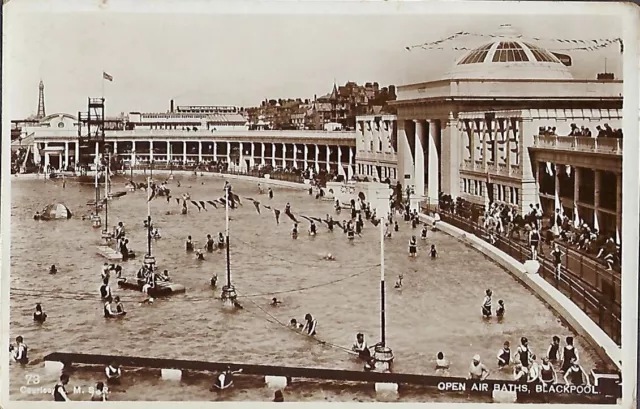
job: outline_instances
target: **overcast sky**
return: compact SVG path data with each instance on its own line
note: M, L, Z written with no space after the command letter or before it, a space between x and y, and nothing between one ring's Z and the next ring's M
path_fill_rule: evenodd
M108 115L132 111L166 111L172 98L179 104L198 104L256 106L265 98L309 98L329 92L335 79L339 85L349 80L359 83L378 81L382 87L390 83L398 85L438 79L465 51L454 51L452 47L474 47L487 43L488 39L473 37L445 43L446 50L405 50L406 46L440 39L462 30L475 33L493 34L500 24L510 23L525 36L552 38L587 39L613 38L622 36L620 19L615 17L552 15L525 16L489 15L335 15L301 14L295 15L145 14L134 14L104 10L91 13L67 13L9 12L5 17L7 53L5 61L9 82L11 119L23 118L36 112L39 80L44 80L47 113L64 112L75 114L86 109L86 98L101 96L103 70L115 77L113 82L104 84ZM573 57L574 65L571 69L575 77L593 79L597 72L603 71L606 57L608 69L621 78L622 58L616 45L596 52L566 51ZM538 44L553 50L563 49L562 44L545 41Z

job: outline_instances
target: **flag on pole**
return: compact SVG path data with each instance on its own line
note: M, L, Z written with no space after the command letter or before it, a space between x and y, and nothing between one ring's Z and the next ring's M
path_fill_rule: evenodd
M113 79L113 76L112 76L105 72L103 72L103 79L106 80L111 81L112 83Z
M574 226L575 228L579 228L580 226L580 220L579 216L578 209L577 205L574 205Z
M600 231L599 224L597 215L597 211L594 211L594 230Z
M546 162L546 171L549 176L553 176L553 172L551 163L550 162Z

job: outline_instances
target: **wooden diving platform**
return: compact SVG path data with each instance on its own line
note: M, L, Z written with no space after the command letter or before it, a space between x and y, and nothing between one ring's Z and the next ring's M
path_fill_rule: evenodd
M392 384L439 388L440 391L474 391L491 393L496 386L502 388L509 387L516 388L524 385L516 381L489 379L480 381L459 377L439 376L433 375L373 372L333 369L245 364L226 362L215 362L154 358L89 354L55 352L45 356L44 361L60 362L66 365L78 364L104 366L114 363L124 367L152 369L219 373L230 367L233 371L242 370L242 375L252 375L268 377L285 377L290 383L292 379L306 379L351 382ZM599 386L594 386L592 396L601 399L605 397L617 398L621 397L621 386L605 375L600 378ZM585 393L566 392L554 392L553 395L574 396Z
M108 246L96 246L96 253L101 256L109 260L120 261L122 261L123 257L121 253L116 251L116 250Z

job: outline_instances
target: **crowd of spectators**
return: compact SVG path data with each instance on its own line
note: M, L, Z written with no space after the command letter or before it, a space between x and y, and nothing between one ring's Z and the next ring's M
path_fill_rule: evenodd
M597 259L607 266L608 270L619 269L621 260L620 249L611 235L605 234L583 222L577 225L566 215L560 215L560 210L556 209L555 216L544 215L540 204L531 204L529 210L525 214L520 215L516 206L505 204L491 203L486 210L459 197L454 200L448 195L441 195L440 202L440 211L452 213L475 223L486 231L488 240L493 244L497 241L496 236L501 235L511 240L517 239L526 244L530 233L534 228L539 231L542 239L540 243L539 254L544 255L546 249L550 250L554 243L560 243L567 247Z
M607 122L603 126L599 125L596 126L595 138L623 138L623 133L621 129L612 129ZM571 125L571 130L567 136L576 137L592 137L594 136L589 128L584 126L578 127L575 123ZM552 136L557 135L556 127L548 126L547 127L541 126L539 129L539 136Z

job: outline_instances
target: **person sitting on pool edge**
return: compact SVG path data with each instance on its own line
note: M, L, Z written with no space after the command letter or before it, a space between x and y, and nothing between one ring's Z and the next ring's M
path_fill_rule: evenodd
M449 369L450 365L450 363L446 357L445 356L443 352L438 352L436 359L436 370L445 370Z
M352 347L352 351L357 352L360 359L367 361L371 356L371 354L367 344L363 333L357 333L355 341Z
M107 384L114 385L119 385L121 382L121 378L122 372L118 364L112 361L105 369L105 373L107 378Z
M226 370L221 373L217 376L213 386L211 389L213 390L217 389L222 390L229 388L233 385L233 375L241 373L242 369L236 371L232 371L229 365Z

